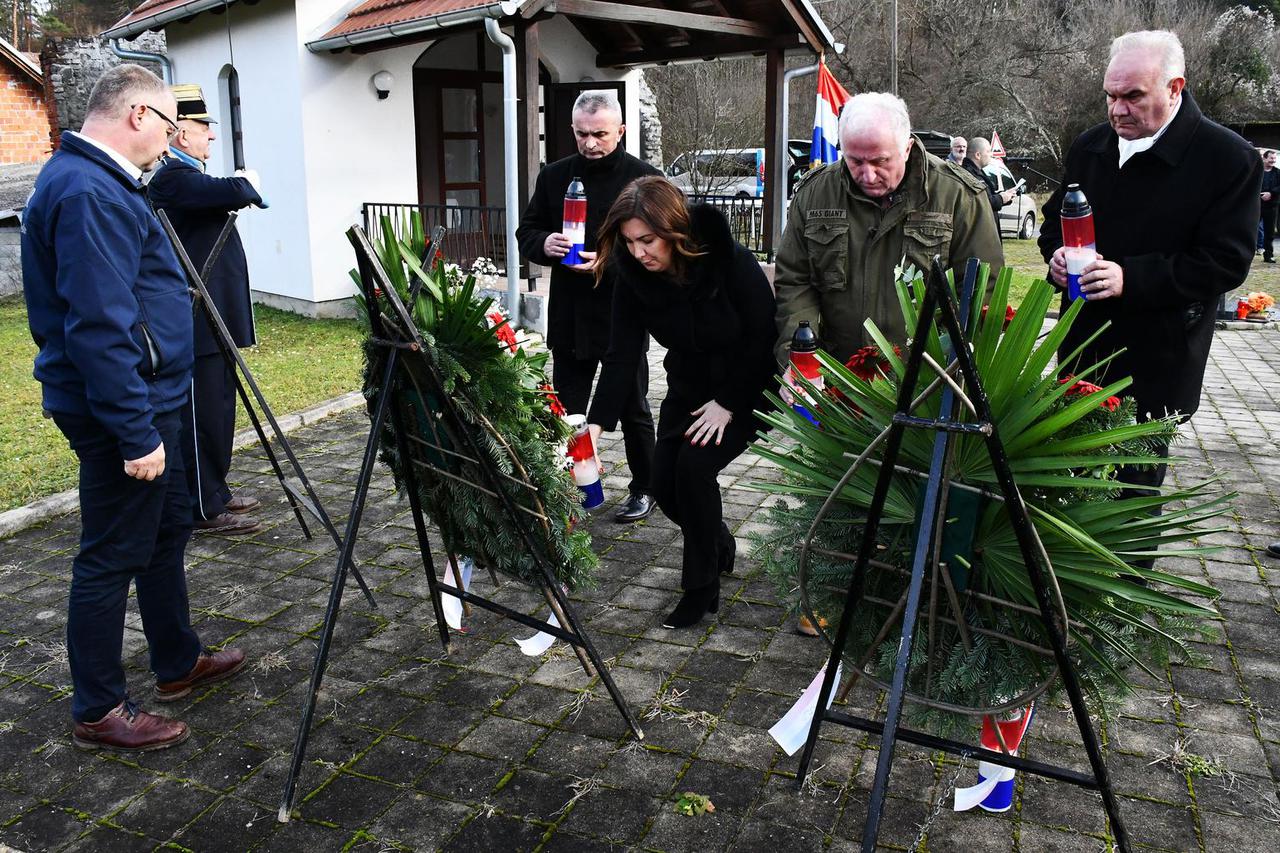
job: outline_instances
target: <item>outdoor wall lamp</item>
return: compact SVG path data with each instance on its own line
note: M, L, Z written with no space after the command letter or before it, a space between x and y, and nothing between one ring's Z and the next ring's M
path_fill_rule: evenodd
M381 70L372 75L371 82L379 100L387 99L394 83L394 77L391 72L385 70Z

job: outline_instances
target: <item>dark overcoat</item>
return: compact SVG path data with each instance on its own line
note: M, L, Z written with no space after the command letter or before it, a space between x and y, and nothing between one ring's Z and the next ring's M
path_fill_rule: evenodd
M602 359L609 345L613 276L608 272L597 286L593 275L574 271L546 255L543 248L547 236L562 230L564 196L572 180L577 177L583 180L587 201L586 235L585 250L596 251L596 233L621 190L632 181L642 176L659 174L658 170L629 154L620 145L610 154L595 161L575 154L545 166L539 173L531 198L517 229L517 240L524 259L550 268L550 287L546 344L554 352L571 352L575 358L583 360Z
M1244 139L1204 116L1189 92L1184 90L1178 114L1151 150L1134 154L1122 170L1118 164L1118 137L1109 124L1101 124L1078 136L1067 155L1062 182L1044 207L1039 249L1047 262L1062 243L1060 213L1067 184L1078 183L1092 206L1098 254L1123 267L1123 291L1120 297L1087 302L1059 350L1063 360L1106 324L1111 323L1075 362L1078 369L1096 364L1113 353L1124 351L1088 380L1102 385L1130 375L1140 417L1176 412L1188 417L1197 410L1220 295L1244 282L1255 252L1261 175L1261 159Z
M175 156L170 156L156 172L146 188L154 209L165 211L196 268L202 269L231 211L239 210L251 204L261 204L262 199L247 178L239 177L221 178L210 176ZM256 341L246 257L238 231L233 230L205 284L237 347L252 346ZM219 351L205 318L197 312L194 325L195 356L215 355Z

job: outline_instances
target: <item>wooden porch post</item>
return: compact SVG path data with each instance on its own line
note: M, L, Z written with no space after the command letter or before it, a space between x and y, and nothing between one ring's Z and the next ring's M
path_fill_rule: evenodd
M763 212L763 227L764 249L768 261L773 261L780 238L779 228L786 196L785 177L781 187L775 177L782 171L778 169L778 157L785 156L788 130L781 125L782 88L784 84L784 54L780 48L772 48L766 53L765 172L767 179L764 189Z
M518 64L517 96L519 100L519 115L520 119L519 138L520 155L519 191L522 206L528 204L540 165L539 124L539 77L540 49L538 31L538 23L521 20L516 23L515 36ZM536 265L521 261L521 277L531 282L541 269Z

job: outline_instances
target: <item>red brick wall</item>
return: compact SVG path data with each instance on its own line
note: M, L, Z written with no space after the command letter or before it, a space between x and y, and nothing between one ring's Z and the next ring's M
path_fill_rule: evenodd
M30 163L42 160L50 151L50 124L41 87L7 61L0 58L0 164Z

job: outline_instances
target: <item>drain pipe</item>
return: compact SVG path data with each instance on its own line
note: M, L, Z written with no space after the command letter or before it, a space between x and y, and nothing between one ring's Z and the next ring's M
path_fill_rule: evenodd
M513 324L520 324L519 260L515 232L520 212L519 187L519 160L517 126L518 116L516 82L516 49L514 41L500 29L497 19L488 16L484 21L485 31L490 41L501 49L503 56L504 150L505 174L507 310Z
M150 62L159 64L162 72L161 76L167 85L174 85L174 73L172 61L164 54L140 51L124 48L121 44L121 39L117 37L109 40L109 46L114 55L122 59Z
M813 64L785 71L783 75L783 93L781 101L781 121L783 130L782 134L784 149L776 159L776 173L773 177L775 187L781 188L784 195L778 232L780 236L785 231L789 206L785 197L786 189L786 174L790 159L787 146L789 140L790 98L790 84L794 79L815 74L820 67L820 63Z

